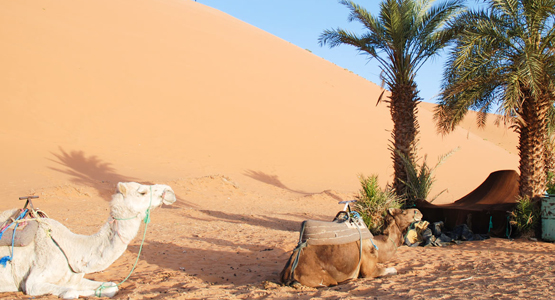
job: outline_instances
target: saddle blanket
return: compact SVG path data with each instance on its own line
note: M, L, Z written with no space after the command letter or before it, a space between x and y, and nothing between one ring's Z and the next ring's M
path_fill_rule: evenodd
M371 239L373 236L363 221L359 220L355 221L351 220L340 222L331 222L311 220L304 220L301 226L301 236L300 238L301 242L307 242L308 245L330 245L343 244L361 240L362 239Z
M12 242L14 242L13 246L18 247L23 247L29 245L33 241L39 225L37 221L32 221L32 220L19 223L15 232L15 238L13 237L14 233L14 229L15 225L11 224L11 219L10 219L0 225L0 227L3 231L0 237L0 246L12 246ZM19 210L13 218L17 217L21 213Z

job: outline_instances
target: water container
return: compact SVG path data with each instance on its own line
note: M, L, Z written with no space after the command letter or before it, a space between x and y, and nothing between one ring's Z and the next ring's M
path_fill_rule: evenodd
M541 212L542 234L542 238L544 241L548 241L552 242L555 241L555 195L550 194L542 199L541 206Z

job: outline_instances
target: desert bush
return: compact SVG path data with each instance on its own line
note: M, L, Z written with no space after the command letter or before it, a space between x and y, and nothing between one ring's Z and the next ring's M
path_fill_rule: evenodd
M534 236L536 229L540 228L541 220L541 213L540 208L539 201L533 201L528 197L519 197L517 200L517 204L515 208L511 213L510 218L510 224L516 228L516 234L524 236Z
M555 177L553 173L554 172L548 172L547 176L546 191L547 194L555 194Z
M373 235L381 234L384 229L384 219L389 208L400 208L402 201L393 191L389 186L384 189L381 189L378 182L378 176L374 175L367 177L360 175L359 178L361 185L361 189L356 197L355 197L357 201L353 203L353 209L359 213Z
M399 152L397 152L402 159L407 173L406 181L401 181L405 184L406 188L404 197L405 201L402 207L406 208L415 206L416 200L426 200L431 203L447 190L444 190L433 197L429 198L435 179L434 172L445 160L458 150L457 148L439 157L436 165L432 167L427 164L427 155L424 156L422 164L418 166L418 162L410 159L405 155Z

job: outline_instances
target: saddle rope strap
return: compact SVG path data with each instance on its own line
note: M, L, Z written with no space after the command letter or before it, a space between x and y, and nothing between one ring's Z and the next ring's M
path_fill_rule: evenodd
M0 232L0 238L1 238L4 232L12 225L14 225L14 230L13 228L11 251L10 255L0 258L0 266L1 264L4 268L7 266L7 262L13 260L14 250L16 232L18 225L19 227L19 222L16 221L18 221L25 217L29 211L28 209L25 209L13 222L4 228Z
M359 233L359 261L357 267L358 272L356 272L354 276L355 276L354 279L358 278L358 273L360 272L360 268L362 260L362 233L359 226L357 222L353 222L357 228L357 229ZM371 237L370 240L372 240ZM350 219L349 220L350 222Z
M302 248L306 247L308 242L307 241L303 242L302 243L302 238L306 226L306 222L302 222L302 224L299 237L299 241L296 248L292 251L297 251L295 258L292 263L291 267L290 276L288 281L286 285L290 285L294 280L294 272L298 264Z
M394 254L395 254L398 248L398 246L397 246L395 241L392 240L394 239L391 239L388 235L388 238L393 244L395 248Z

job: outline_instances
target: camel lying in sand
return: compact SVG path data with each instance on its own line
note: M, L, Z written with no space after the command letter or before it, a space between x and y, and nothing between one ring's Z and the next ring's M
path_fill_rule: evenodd
M422 219L422 215L418 209L390 209L385 221L387 225L383 235L377 236L372 239L362 239L362 251L358 241L337 245L308 245L301 249L296 268L292 271L293 261L299 250L295 249L281 274L281 282L287 285L299 283L311 287L319 287L335 285L350 280L358 278L371 278L397 274L396 268L383 268L377 264L383 262L393 257L398 247L403 244L403 234L411 223Z
M119 289L114 282L97 282L83 278L86 273L98 272L106 269L123 254L131 240L136 236L142 222L152 209L161 205L173 203L177 200L172 189L166 185L145 185L132 182L117 184L117 193L112 196L110 216L107 223L95 235L87 236L73 233L62 224L52 219L44 218L32 222L38 222L38 228L33 240L29 245L22 247L0 246L0 257L10 256L13 248L13 260L8 262L5 268L0 264L0 292L13 292L22 291L31 296L50 294L67 299L74 299L80 296L88 297L93 296L113 297ZM18 209L6 211L0 214L0 224L17 213Z

